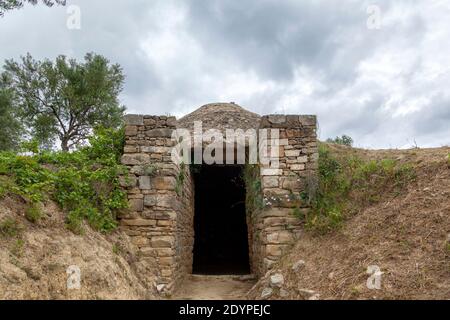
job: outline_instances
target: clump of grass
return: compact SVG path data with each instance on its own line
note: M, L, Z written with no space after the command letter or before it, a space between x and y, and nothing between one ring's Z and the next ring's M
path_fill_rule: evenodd
M13 191L13 182L11 178L5 175L2 175L1 168L0 169L0 199L7 195L12 189Z
M301 194L302 199L308 202L312 208L305 218L307 227L316 231L323 233L339 227L345 218L352 215L365 206L380 202L386 197L399 195L409 182L415 179L415 173L413 167L407 164L400 164L395 160L391 159L373 160L364 160L355 156L335 156L326 144L319 144L319 167L318 172L319 180L314 192L306 191Z
M25 212L25 216L27 220L33 223L37 223L42 217L42 212L41 208L40 203L31 203L27 208Z
M186 169L186 165L183 163L181 163L180 168L180 170L177 176L176 177L175 193L179 196L183 195L183 187L185 179Z
M15 219L8 217L1 221L0 222L0 234L1 236L10 238L15 237L19 234L21 229L20 226L19 222Z
M119 242L117 242L113 244L112 249L112 250L114 254L119 255L123 253L124 251L124 250L122 246Z
M16 257L20 257L23 255L23 251L25 243L23 239L17 239L14 243L10 250L11 254L12 254Z

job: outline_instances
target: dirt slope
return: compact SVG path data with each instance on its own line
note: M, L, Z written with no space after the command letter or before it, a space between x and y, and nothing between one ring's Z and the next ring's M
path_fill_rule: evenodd
M450 165L447 159L450 148L370 151L335 146L331 146L334 153L353 153L365 159L382 159L389 158L413 164L418 177L399 195L384 194L381 202L364 209L344 223L343 227L325 236L320 236L305 232L287 256L283 258L273 271L260 280L247 297L260 299L264 289L270 287L270 276L279 273L283 275L285 281L282 285L266 292L273 292L269 299L435 299L450 299ZM382 270L380 290L367 288L366 283L370 275L366 273L368 265L376 265ZM304 263L300 262L297 271L293 270L294 263L302 259Z
M47 203L44 209L45 216L37 223L28 222L24 217L26 207L24 201L18 197L8 197L0 200L0 222L4 232L0 236L0 299L143 299L152 297L151 291L144 287L142 279L138 277L141 266L135 263L134 249L126 236L118 232L111 235L105 236L86 227L84 235L76 235L66 229L63 220L63 214L54 203ZM81 274L81 285L80 289L67 290L67 268L73 264L79 267ZM16 221L11 225L5 229L5 221Z

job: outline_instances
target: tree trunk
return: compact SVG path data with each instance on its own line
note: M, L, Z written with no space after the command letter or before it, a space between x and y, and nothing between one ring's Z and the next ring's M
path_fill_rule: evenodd
M65 136L61 141L61 147L62 151L67 152L69 151L68 142L68 140Z

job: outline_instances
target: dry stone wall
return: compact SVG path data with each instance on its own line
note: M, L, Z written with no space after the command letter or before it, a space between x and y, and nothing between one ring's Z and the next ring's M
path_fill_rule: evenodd
M175 141L170 138L177 122L174 117L156 116L128 115L125 120L126 124L125 134L126 138L122 163L129 167L129 175L121 178L122 184L127 190L130 209L120 217L121 226L132 239L133 243L139 247L141 259L146 263L152 271L148 276L148 281L152 281L159 292L170 292L183 276L191 272L192 264L192 259L193 235L193 190L192 180L189 172L184 166L173 163L171 159L171 151Z
M302 229L301 222L298 216L308 210L308 204L302 200L301 193L305 191L315 179L318 163L317 139L316 134L316 117L311 115L270 115L261 117L260 129L279 129L279 135L276 140L269 135L265 143L269 146L275 145L278 150L278 163L272 163L260 164L260 173L263 208L256 213L252 214L252 221L248 222L252 240L251 244L252 264L255 273L262 275L284 254L298 236Z
M129 175L121 177L121 184L127 191L130 208L120 216L120 227L131 237L133 242L139 249L141 262L145 264L148 270L147 281L153 284L160 293L171 293L184 276L192 272L194 233L194 182L187 165L172 163L171 150L176 142L171 139L172 133L178 126L175 117L158 116L128 115L125 120L126 124L125 132L126 138L122 163L129 168ZM274 168L271 163L259 164L257 179L260 179L262 205L257 212L251 212L247 217L249 236L250 259L253 274L263 275L283 255L301 231L301 222L295 214L307 210L307 204L301 200L300 194L307 189L316 175L318 156L316 134L316 116L280 115L262 116L259 123L259 129L279 129L279 139L276 145L280 155L278 167ZM269 136L266 142L270 145L274 137Z

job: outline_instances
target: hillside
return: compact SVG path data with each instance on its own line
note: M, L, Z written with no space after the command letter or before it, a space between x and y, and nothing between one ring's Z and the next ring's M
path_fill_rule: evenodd
M364 161L391 159L396 160L397 166L408 163L415 175L400 190L393 190L392 185L396 180L383 180L382 188L376 184L381 180L371 176L371 189L376 190L378 197L361 205L361 198L370 195L370 191L354 190L360 196L348 196L347 207L359 208L350 216L346 217L340 226L326 232L305 231L290 252L277 265L273 271L269 273L256 284L248 294L249 298L261 299L263 290L266 294L272 292L268 299L450 299L450 171L449 148L398 150L363 150L334 145L328 145L330 152L337 159L346 159L356 156ZM366 273L369 265L377 265L381 270L381 289L367 289L366 282L370 275ZM276 274L281 274L284 280L282 285L272 285L275 289L270 289L270 277Z
M57 205L49 201L42 207L43 217L36 223L31 223L25 218L26 204L24 200L17 196L8 196L0 201L0 299L140 299L151 298L148 289L143 286L144 281L138 277L142 266L136 263L135 250L126 235L118 231L107 235L98 232L85 225L83 235L77 235L67 229L64 222L64 215ZM79 266L81 273L80 290L68 290L66 283L68 278L67 269L73 265Z
M193 287L180 288L179 298L239 298L261 299L263 291L266 299L450 299L450 164L448 158L450 148L398 150L364 150L328 144L322 149L321 176L320 195L315 198L313 214L303 218L305 230L289 253L275 266L274 270L258 281L248 293L249 282L223 278L205 279L192 279ZM33 220L29 197L40 194L26 182L28 197L12 192L5 192L0 199L0 299L155 299L152 279L145 279L141 276L148 273L138 261L137 251L126 234L118 230L103 232L90 225L88 216L82 223L83 232L77 233L68 228L67 213L50 197L39 200L39 219ZM370 290L365 286L369 276L366 272L369 265L377 265L382 273L380 290ZM67 267L77 265L81 272L81 290L67 290ZM46 175L32 183L37 184L49 178L47 171L60 172L45 164ZM8 167L15 170L16 178L20 176L15 165L19 159L13 157ZM41 173L43 168L31 166L26 173ZM65 173L50 179L57 182L66 177ZM4 189L8 182L5 174L1 182ZM277 285L269 283L274 274ZM209 292L205 287L218 289ZM73 164L65 160L61 165Z
M118 160L123 149L121 131L99 130L90 139L90 144L70 153L39 151L31 144L27 153L0 152L0 299L143 299L152 297L153 279L142 279L142 274L148 274L145 265L139 262L137 251L126 234L117 229L116 216L127 207L126 198L120 186L119 175L123 170ZM69 286L77 285L76 278L77 267L80 272L79 290L68 289L67 280L72 279Z

